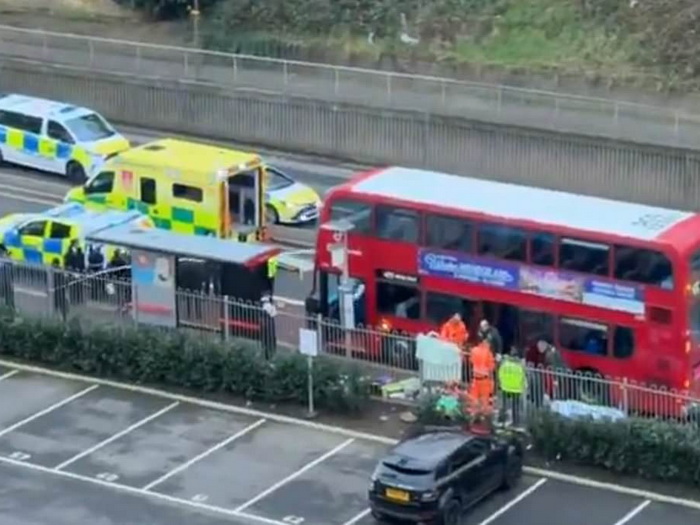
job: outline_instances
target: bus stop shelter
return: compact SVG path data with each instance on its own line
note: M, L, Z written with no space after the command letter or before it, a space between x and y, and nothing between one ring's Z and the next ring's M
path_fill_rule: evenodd
M224 296L240 302L258 304L263 295L272 293L280 248L271 245L243 243L211 237L183 235L160 229L148 228L128 224L96 231L85 237L88 246L100 247L107 245L122 248L130 254L131 292L131 313L139 323L170 327L189 325L199 317L202 324L219 326L222 320L235 322L236 313L225 307ZM195 305L194 313L183 305ZM205 299L207 308L201 307Z

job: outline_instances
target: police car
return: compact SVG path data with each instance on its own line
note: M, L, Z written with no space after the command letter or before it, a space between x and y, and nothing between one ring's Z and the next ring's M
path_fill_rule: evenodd
M295 180L289 175L275 167L266 165L267 178L266 201L267 220L268 224L285 224L289 225L309 223L318 218L322 200L315 190L309 186Z
M0 163L7 162L63 175L74 183L83 183L104 160L131 147L128 140L114 130L112 126L99 114L89 109L68 104L17 94L0 94Z
M83 205L76 203L68 203L42 213L30 214L13 214L0 219L0 252L8 255L11 259L32 264L49 265L63 268L65 256L73 240L78 240L83 249L87 253L83 240L87 235L106 228L132 222L144 227L154 227L151 219L136 211L110 211L101 213L87 210ZM115 248L105 247L103 254L107 261Z

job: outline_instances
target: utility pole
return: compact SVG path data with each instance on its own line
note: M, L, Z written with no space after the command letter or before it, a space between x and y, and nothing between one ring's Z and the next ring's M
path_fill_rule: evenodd
M200 48L199 21L200 23L200 4L199 0L193 0L193 5L191 9L190 14L192 16L193 26L193 39L195 48Z

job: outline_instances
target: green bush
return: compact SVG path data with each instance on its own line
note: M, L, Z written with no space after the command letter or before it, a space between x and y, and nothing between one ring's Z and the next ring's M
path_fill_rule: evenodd
M533 451L545 460L566 462L583 466L600 468L620 474L633 476L651 480L676 482L700 487L700 433L695 426L651 419L632 418L616 421L607 419L595 420L589 418L571 419L543 409L530 412L527 421L529 434ZM429 425L462 425L468 422L468 418L464 413L448 420L435 409L435 397L427 396L419 406L417 428Z
M141 327L137 330L110 327L86 328L75 322L66 324L43 320L24 320L4 312L0 317L0 355L39 363L58 369L137 383L171 386L211 393L227 393L247 399L272 403L307 403L307 359L300 354L280 353L268 362L250 341L234 340L226 343L173 331L166 331ZM315 358L313 367L315 404L318 408L347 413L360 412L369 398L369 384L359 368L323 358Z

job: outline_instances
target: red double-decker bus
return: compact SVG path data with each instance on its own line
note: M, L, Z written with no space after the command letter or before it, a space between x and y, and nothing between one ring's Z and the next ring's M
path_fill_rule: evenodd
M349 275L355 287L355 323L415 333L434 330L455 312L460 312L474 334L481 319L486 319L499 329L505 345L531 348L540 337L559 347L571 369L696 393L700 384L700 218L698 214L415 169L392 167L361 174L327 194L323 208L316 254L318 307L328 317L338 316L337 292L341 271L333 266L328 248L341 240L341 235L324 229L322 224L343 222L353 227L347 235Z

